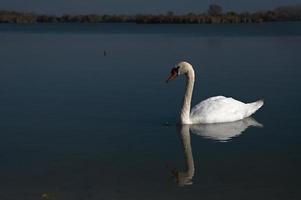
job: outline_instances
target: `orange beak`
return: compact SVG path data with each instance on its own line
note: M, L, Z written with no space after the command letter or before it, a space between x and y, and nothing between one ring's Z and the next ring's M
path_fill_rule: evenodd
M167 78L166 82L167 84L170 80L174 80L178 75L178 70L175 68L174 67L171 71L171 73L169 77Z

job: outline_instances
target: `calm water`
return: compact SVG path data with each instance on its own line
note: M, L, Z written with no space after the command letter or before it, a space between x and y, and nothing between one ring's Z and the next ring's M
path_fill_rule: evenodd
M146 199L269 199L297 200L301 198L300 184L301 174L300 92L301 82L301 23L276 23L270 24L236 25L160 25L110 24L12 25L0 25L0 200L30 200L49 199L53 200ZM184 89L184 77L168 84L164 82L172 67L180 60L187 60L194 65L197 78L194 92L193 105L210 96L220 95L231 96L247 103L264 97L266 105L253 116L263 127L247 127L250 121L218 126L178 127L176 123Z

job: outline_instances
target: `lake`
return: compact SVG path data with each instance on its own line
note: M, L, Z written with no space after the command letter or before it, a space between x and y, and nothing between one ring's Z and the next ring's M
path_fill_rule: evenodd
M301 174L301 115L301 92L301 22L289 23L277 23L224 25L147 25L125 24L38 24L26 25L0 24L0 163L0 200L36 200L47 199L51 200L150 199L229 199L296 200L301 198L300 184ZM172 68L181 60L189 61L195 67L196 79L192 105L212 96L223 95L247 102L265 98L265 105L251 119L234 123L208 126L181 126L177 125L185 84L183 76L168 84L164 83Z

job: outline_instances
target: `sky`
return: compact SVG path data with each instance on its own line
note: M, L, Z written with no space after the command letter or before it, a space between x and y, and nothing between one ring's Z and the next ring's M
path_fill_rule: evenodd
M0 0L0 10L13 10L27 12L32 12L50 14L86 14L90 13L101 14L152 14L165 13L168 11L172 11L179 14L193 12L198 13L205 12L210 4L218 4L222 6L225 11L233 10L238 12L245 11L252 11L273 9L278 6L285 5L301 5L301 0L213 0L140 0Z

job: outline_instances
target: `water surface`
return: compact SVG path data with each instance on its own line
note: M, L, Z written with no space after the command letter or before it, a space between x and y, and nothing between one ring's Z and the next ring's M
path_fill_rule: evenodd
M266 24L232 25L147 25L125 24L72 24L0 25L0 162L0 200L31 199L148 199L300 199L301 136L300 130L301 71L300 67L301 23L270 23ZM238 123L222 127L178 127L176 124L184 90L184 77L168 84L164 82L172 67L180 60L190 61L194 66L197 76L193 99L193 105L208 97L218 95L230 96L248 103L264 97L266 105L253 116L263 127L245 127ZM229 138L207 137L210 131L219 134L228 134ZM233 129L237 130L234 135L229 134Z

